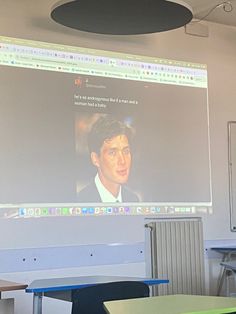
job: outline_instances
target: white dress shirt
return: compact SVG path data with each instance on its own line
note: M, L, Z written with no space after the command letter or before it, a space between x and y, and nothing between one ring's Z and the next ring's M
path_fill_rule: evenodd
M117 197L115 197L105 188L100 179L98 173L95 178L95 184L96 186L102 201L103 202L115 203L116 202L122 202L121 188L120 186L119 192Z

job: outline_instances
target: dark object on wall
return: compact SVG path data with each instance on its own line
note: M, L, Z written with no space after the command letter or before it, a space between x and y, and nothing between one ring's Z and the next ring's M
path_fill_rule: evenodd
M68 1L69 0L56 3L53 8L51 14L52 19L58 23L68 27L83 31L95 33L115 35L128 35L152 33L165 31L175 29L183 26L190 22L193 18L191 7L181 0L173 0L169 1L165 0L145 0L141 1L137 0L80 0Z

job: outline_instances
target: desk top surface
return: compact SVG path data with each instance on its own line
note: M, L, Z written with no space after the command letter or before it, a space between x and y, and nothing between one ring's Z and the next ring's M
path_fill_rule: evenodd
M23 284L9 281L4 280L0 280L0 292L6 291L17 290L25 289L27 286L27 284Z
M233 245L229 246L231 245L227 246L222 246L224 245L220 246L211 247L211 250L213 250L221 252L233 252L235 251L236 253L236 245Z
M169 283L169 280L165 279L148 278L134 277L110 276L81 276L79 277L73 277L55 278L36 280L34 281L27 287L26 292L35 293L47 292L52 291L59 291L77 289L96 284L103 283L118 281L141 281L149 285L155 285L165 283Z
M162 296L145 298L114 301L104 302L106 308L110 314L133 314L131 313L140 314L157 314L155 313L164 314L177 314L188 313L196 311L202 311L215 309L236 308L236 298L216 297L203 296L181 295L171 295L169 296Z

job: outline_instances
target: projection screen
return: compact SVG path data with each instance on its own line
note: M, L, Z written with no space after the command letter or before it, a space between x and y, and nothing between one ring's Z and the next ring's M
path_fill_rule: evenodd
M131 215L169 213L173 214L186 213L209 212L212 200L209 142L209 121L206 65L188 62L76 47L4 37L0 37L0 91L1 95L0 114L1 151L0 158L1 175L0 180L0 217L5 218L81 215ZM111 120L114 125L123 127L129 134L113 131L102 140L93 139L98 148L90 147L93 133L99 134L99 123L105 134L109 129Z

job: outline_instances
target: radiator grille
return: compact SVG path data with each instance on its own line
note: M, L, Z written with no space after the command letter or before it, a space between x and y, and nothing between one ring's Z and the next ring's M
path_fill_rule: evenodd
M152 277L161 278L168 278L171 282L167 285L161 285L154 288L154 295L179 294L205 294L204 261L203 234L201 218L186 218L182 219L178 218L174 219L156 219L145 225L150 228L150 232L148 244L151 255L149 268L151 272Z

